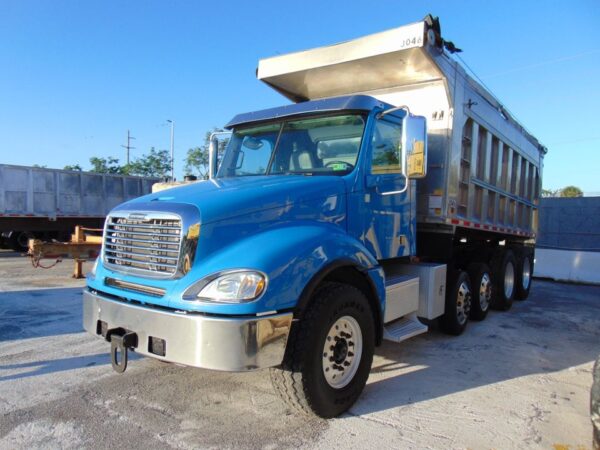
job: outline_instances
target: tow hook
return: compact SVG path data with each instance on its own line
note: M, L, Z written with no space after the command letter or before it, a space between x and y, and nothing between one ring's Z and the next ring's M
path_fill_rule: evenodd
M111 364L114 370L119 373L122 373L126 370L128 361L128 348L136 348L138 344L138 337L136 333L127 330L123 328L115 328L107 331L105 339L111 343Z

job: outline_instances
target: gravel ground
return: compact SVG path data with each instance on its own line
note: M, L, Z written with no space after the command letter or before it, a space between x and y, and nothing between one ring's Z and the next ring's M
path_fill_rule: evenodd
M50 270L32 269L27 259L10 252L0 252L0 449L65 448L292 448L466 448L489 449L526 448L591 449L592 431L589 416L589 396L593 361L600 352L600 287L569 285L536 280L530 298L505 313L492 312L483 323L471 323L464 335L453 339L435 330L398 345L387 342L376 351L371 377L361 398L348 414L333 420L312 419L290 413L275 394L265 371L238 374L222 373L169 365L145 358L134 358L124 375L113 373L108 357L108 344L84 333L81 326L81 292L84 282L70 278L72 263L67 261Z

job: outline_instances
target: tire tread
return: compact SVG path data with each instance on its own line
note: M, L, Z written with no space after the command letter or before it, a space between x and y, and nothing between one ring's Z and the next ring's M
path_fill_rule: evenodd
M358 292L363 296L362 291L353 286L335 282L327 282L317 289L313 299L301 320L296 322L289 336L283 361L281 367L270 368L270 378L275 389L288 407L301 413L311 415L315 414L303 377L302 371L303 359L312 329L324 306L338 295L340 291L350 288Z

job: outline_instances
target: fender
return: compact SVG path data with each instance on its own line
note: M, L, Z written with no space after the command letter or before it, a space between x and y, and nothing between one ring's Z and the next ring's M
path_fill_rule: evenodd
M312 278L303 291L294 312L294 319L301 319L305 310L318 286L326 279L340 269L345 269L349 268L357 270L363 274L366 282L366 289L373 312L376 329L376 345L380 345L383 338L383 320L385 308L385 278L383 270L380 266L365 270L350 259L340 259L332 262L324 267ZM355 280L360 283L363 280Z
M182 293L192 283L188 280L197 281L216 272L238 268L259 270L268 276L268 284L265 293L256 301L238 304L200 303L191 303L176 297L170 303L171 307L193 310L216 314L233 315L255 314L272 311L294 310L298 305L301 298L306 295L309 284L330 272L331 268L346 266L352 266L366 274L378 295L380 310L383 311L385 291L383 277L377 261L360 242L345 233L343 229L331 224L313 222L302 224L296 223L292 225L278 226L236 241L218 251L198 260L191 272L180 281Z

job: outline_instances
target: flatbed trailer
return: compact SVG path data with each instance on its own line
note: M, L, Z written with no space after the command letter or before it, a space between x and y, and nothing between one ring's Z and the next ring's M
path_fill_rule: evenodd
M0 164L0 232L5 244L16 250L25 250L29 238L68 240L77 225L93 228L102 228L107 213L116 205L151 192L152 186L158 179L154 178L117 175Z

